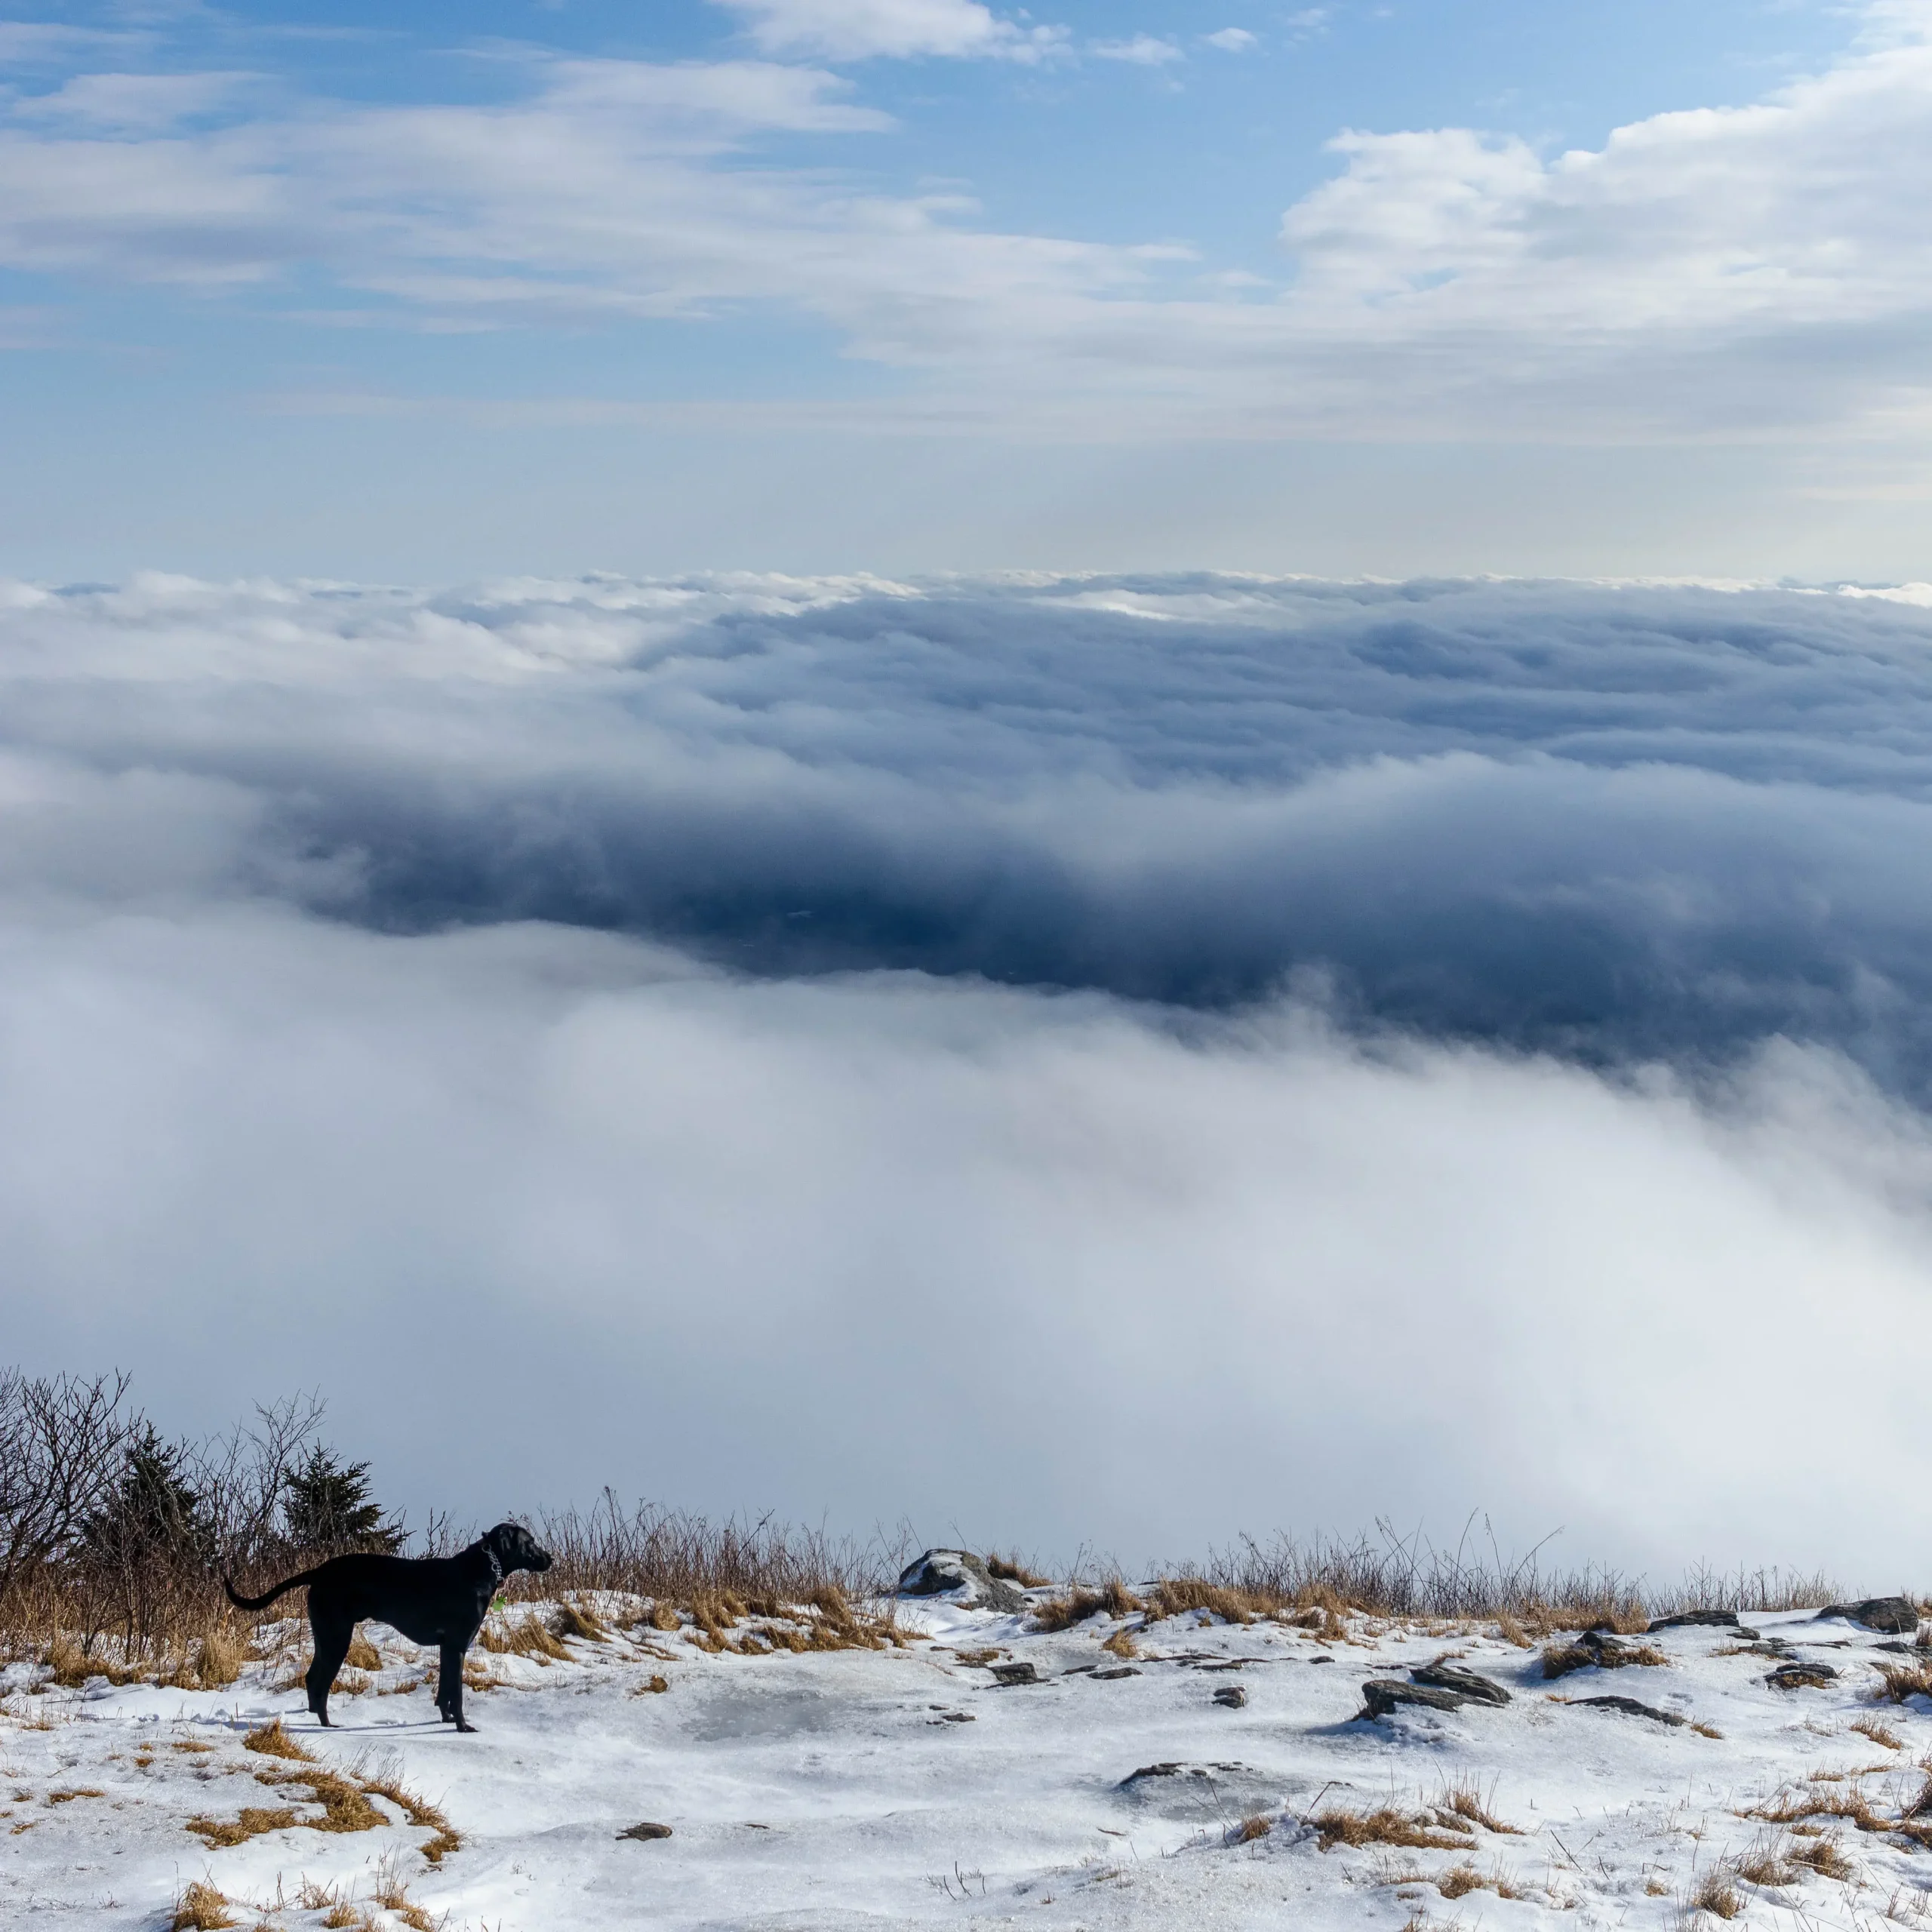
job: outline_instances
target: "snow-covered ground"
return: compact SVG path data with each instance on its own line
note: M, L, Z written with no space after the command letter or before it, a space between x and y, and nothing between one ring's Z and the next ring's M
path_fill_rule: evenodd
M1844 1877L1793 1866L1783 1887L1736 1884L1742 1923L1820 1927L1932 1926L1932 1849L1824 1814L1780 1826L1746 1815L1755 1808L1797 1812L1862 1792L1875 1822L1898 1818L1926 1786L1932 1705L1875 1702L1878 1665L1906 1663L1869 1631L1795 1614L1745 1620L1839 1674L1824 1687L1769 1687L1779 1657L1726 1630L1678 1629L1652 1638L1669 1663L1543 1679L1538 1657L1482 1627L1352 1625L1343 1641L1268 1623L1230 1626L1190 1614L1144 1632L1131 1663L1100 1647L1120 1626L1102 1617L1049 1635L1014 1617L931 1600L900 1607L906 1648L751 1657L706 1655L685 1632L571 1641L567 1662L472 1652L499 1683L469 1695L477 1734L457 1736L437 1721L417 1652L376 1626L384 1668L333 1706L337 1729L318 1731L282 1664L256 1663L228 1690L36 1687L38 1669L10 1666L0 1730L0 1924L162 1927L192 1881L227 1895L238 1925L318 1926L347 1897L377 1926L407 1922L371 1902L386 1878L453 1931L583 1932L598 1927L1168 1927L1675 1926L1704 1878L1730 1857L1803 1850ZM387 1781L443 1810L462 1844L433 1866L394 1800L370 1799L386 1825L328 1832L306 1787L262 1782L303 1767L244 1747L246 1735L278 1714L291 1736L340 1774ZM1512 1703L1360 1721L1361 1684L1448 1653L1508 1687ZM1456 1850L1322 1844L1309 1816L1384 1807L1436 1816L1429 1830ZM207 1846L188 1823L292 1805L298 1821L226 1847ZM1564 1700L1620 1694L1692 1721L1683 1727ZM1479 1793L1506 1833L1440 1811L1456 1786ZM1041 1682L1001 1687L988 1654L1034 1663ZM620 1835L644 1821L672 1828L653 1840Z

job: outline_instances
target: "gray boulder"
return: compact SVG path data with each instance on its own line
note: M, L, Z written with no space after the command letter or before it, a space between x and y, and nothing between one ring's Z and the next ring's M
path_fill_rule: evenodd
M1894 1596L1829 1606L1817 1613L1817 1619L1841 1618L1890 1635L1909 1635L1915 1631L1920 1618L1915 1604L1904 1596Z
M1688 1721L1681 1715L1644 1704L1634 1698L1618 1695L1607 1695L1569 1700L1574 1708L1591 1707L1605 1709L1626 1715L1647 1718L1672 1727L1684 1727Z
M1512 1695L1506 1688L1487 1678L1446 1659L1438 1659L1431 1663L1412 1669L1410 1674L1415 1684L1455 1693L1472 1700L1495 1706L1506 1705L1512 1701Z
M1441 1688L1395 1681L1369 1679L1361 1686L1365 1704L1360 1716L1374 1720L1392 1715L1399 1707L1407 1706L1445 1711L1455 1711L1472 1700L1462 1694Z
M1839 1675L1834 1667L1816 1662L1795 1662L1783 1666L1768 1674L1764 1681L1767 1686L1784 1691L1808 1687L1824 1688Z
M903 1572L897 1587L900 1595L916 1597L951 1595L962 1605L1013 1613L1027 1608L1027 1598L1020 1589L1008 1582L992 1577L983 1558L966 1550L929 1549Z
M1654 1619L1647 1625L1647 1632L1654 1633L1666 1629L1684 1627L1742 1628L1737 1613L1733 1609L1708 1609L1687 1611Z

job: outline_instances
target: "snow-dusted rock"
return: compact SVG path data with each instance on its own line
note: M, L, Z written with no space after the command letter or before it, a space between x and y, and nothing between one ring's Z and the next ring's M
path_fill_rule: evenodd
M1374 1720L1392 1715L1399 1707L1414 1706L1444 1711L1455 1711L1472 1700L1464 1694L1442 1687L1393 1680L1372 1678L1364 1681L1361 1687L1364 1702L1361 1715Z
M1410 1675L1414 1683L1456 1693L1470 1700L1494 1706L1507 1705L1512 1700L1509 1691L1490 1678L1446 1659L1439 1659L1411 1670Z
M1863 1600L1855 1603L1830 1605L1817 1613L1819 1619L1841 1618L1890 1635L1909 1635L1915 1631L1920 1618L1915 1604L1904 1596L1896 1596Z
M967 1607L980 1607L1015 1613L1026 1608L1027 1598L1017 1586L992 1576L983 1559L963 1549L928 1549L902 1574L897 1586L899 1594L908 1596L952 1595L955 1601Z
M1736 1611L1727 1609L1705 1609L1682 1612L1651 1620L1647 1626L1647 1632L1652 1634L1667 1629L1684 1627L1701 1627L1743 1628Z

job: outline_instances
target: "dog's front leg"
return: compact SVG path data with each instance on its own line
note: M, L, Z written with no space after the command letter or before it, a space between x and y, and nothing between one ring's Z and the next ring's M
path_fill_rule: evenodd
M438 1703L446 1721L454 1721L459 1732L472 1732L476 1728L466 1720L463 1710L463 1664L466 1644L459 1639L445 1639L441 1647Z

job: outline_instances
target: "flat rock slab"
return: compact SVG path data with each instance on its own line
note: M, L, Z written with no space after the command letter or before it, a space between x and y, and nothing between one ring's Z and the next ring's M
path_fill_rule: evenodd
M616 1834L619 1840L649 1841L668 1838L672 1835L672 1828L666 1824L642 1821Z
M1708 1609L1682 1612L1652 1620L1647 1626L1649 1634L1666 1629L1690 1627L1743 1628L1735 1610Z
M1029 1660L995 1664L991 1668L995 1681L1004 1687L1037 1684L1041 1681L1035 1664Z
M1669 1727L1681 1727L1689 1721L1681 1715L1651 1706L1626 1696L1607 1695L1570 1700L1574 1707L1591 1707L1611 1709L1625 1715L1647 1718Z
M983 1559L972 1552L955 1549L928 1549L903 1572L897 1584L898 1594L914 1598L953 1593L961 1604L1013 1613L1026 1609L1029 1601L1023 1592L1011 1583L992 1576Z
M1368 1679L1361 1686L1365 1704L1361 1715L1372 1720L1391 1716L1398 1708L1406 1706L1445 1711L1457 1710L1473 1700L1463 1694L1438 1687L1390 1680Z
M1143 1674L1140 1669L1128 1666L1101 1670L1095 1670L1091 1673L1094 1681L1114 1681L1136 1677Z
M1919 1620L1917 1606L1903 1595L1863 1600L1857 1603L1829 1605L1817 1613L1817 1619L1841 1618L1890 1635L1909 1635L1916 1630Z
M1449 1691L1475 1701L1500 1706L1512 1702L1512 1694L1505 1687L1484 1676L1446 1659L1438 1659L1431 1663L1412 1669L1410 1678L1417 1684Z
M1764 1682L1771 1687L1782 1690L1789 1690L1803 1687L1823 1688L1839 1675L1835 1667L1820 1663L1795 1663L1784 1666L1767 1675Z
M1247 1700L1247 1690L1241 1686L1229 1685L1217 1688L1213 1695L1213 1701L1216 1705L1233 1709L1244 1707Z

